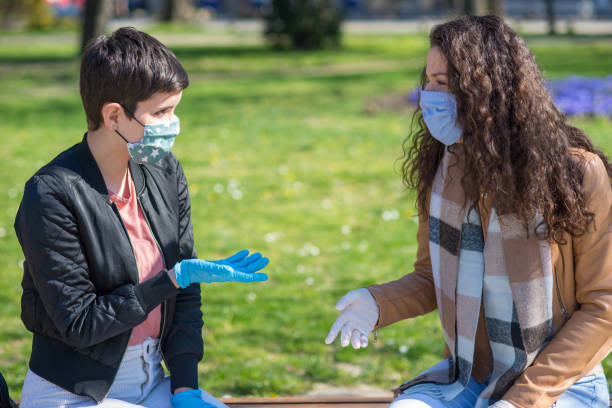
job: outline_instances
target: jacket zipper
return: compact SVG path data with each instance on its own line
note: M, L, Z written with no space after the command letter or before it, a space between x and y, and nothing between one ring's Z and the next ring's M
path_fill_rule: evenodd
M164 332L166 320L166 301L164 300L161 304L161 317L160 338L157 347L167 367L167 363L161 348ZM140 199L137 195L136 199L139 207L143 214L145 221L154 240L162 256L164 267L167 267L164 253L151 227L150 223L141 203Z
M565 323L567 320L567 312L562 300L560 291L558 283L557 270L556 265L554 268L554 273L555 285L557 296L560 306L562 314L563 320Z

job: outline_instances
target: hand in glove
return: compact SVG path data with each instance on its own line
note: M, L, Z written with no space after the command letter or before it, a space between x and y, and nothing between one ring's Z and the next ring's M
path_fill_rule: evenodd
M355 349L368 346L368 337L378 320L379 316L379 310L375 300L367 288L361 288L356 290L351 291L341 298L336 307L341 313L332 326L325 340L326 344L331 344L341 330L341 346L346 347L350 342Z
M216 408L216 406L206 402L202 400L201 396L202 394L201 390L197 389L198 390L189 390L180 392L175 394L171 397L170 402L173 408Z
M239 282L246 282L265 281L269 277L264 273L256 273L267 265L269 260L258 253L248 256L249 250L243 250L226 259L213 261L208 261L196 259L189 259L183 260L175 264L174 271L177 283L181 288L185 288L193 283L206 283L236 281Z

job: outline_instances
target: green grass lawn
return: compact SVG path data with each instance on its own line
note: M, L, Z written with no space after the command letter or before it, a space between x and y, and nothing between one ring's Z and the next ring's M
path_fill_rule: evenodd
M410 123L410 111L364 114L364 105L370 98L407 91L414 88L427 51L426 35L346 36L343 50L278 53L259 45L178 45L171 46L190 74L191 82L177 111L183 129L173 149L183 164L190 184L196 247L200 257L210 259L229 255L242 248L260 251L271 259L268 282L260 284L222 284L204 286L205 357L199 368L201 386L216 395L279 395L307 393L316 382L343 385L365 383L389 389L439 360L444 346L436 313L379 330L379 340L362 350L324 344L324 337L337 314L333 306L345 292L368 284L395 279L410 271L416 252L414 194L402 187L397 160ZM6 376L12 395L18 398L27 367L31 338L19 319L23 256L14 233L13 222L26 179L57 154L81 139L86 125L78 91L78 60L74 55L73 34L16 34L0 33L0 133L5 141L0 145L0 346L0 369ZM540 39L527 40L548 77L559 77L571 74L602 76L612 73L612 43L606 39L585 41ZM612 120L588 117L575 120L608 154L612 154ZM612 376L612 358L606 360L607 375Z

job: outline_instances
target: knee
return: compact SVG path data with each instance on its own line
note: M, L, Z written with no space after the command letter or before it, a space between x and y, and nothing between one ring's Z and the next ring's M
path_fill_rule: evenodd
M200 390L202 394L202 400L216 407L217 408L229 408L227 405L204 390L200 389Z
M401 398L401 396L392 402L387 408L433 408L428 404L420 400L408 397Z

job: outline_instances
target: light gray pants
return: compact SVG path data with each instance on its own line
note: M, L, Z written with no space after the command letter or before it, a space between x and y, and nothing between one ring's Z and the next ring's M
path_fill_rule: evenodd
M131 408L171 408L170 400L171 396L170 383L170 377L165 376L161 363L161 355L158 349L158 339L147 338L142 344L131 346L127 348L113 383L106 398L99 404L89 397L73 394L42 378L28 369L22 391L20 408L91 408L95 407L106 408L124 407ZM202 390L202 400L221 408L228 408L227 406L206 392Z

